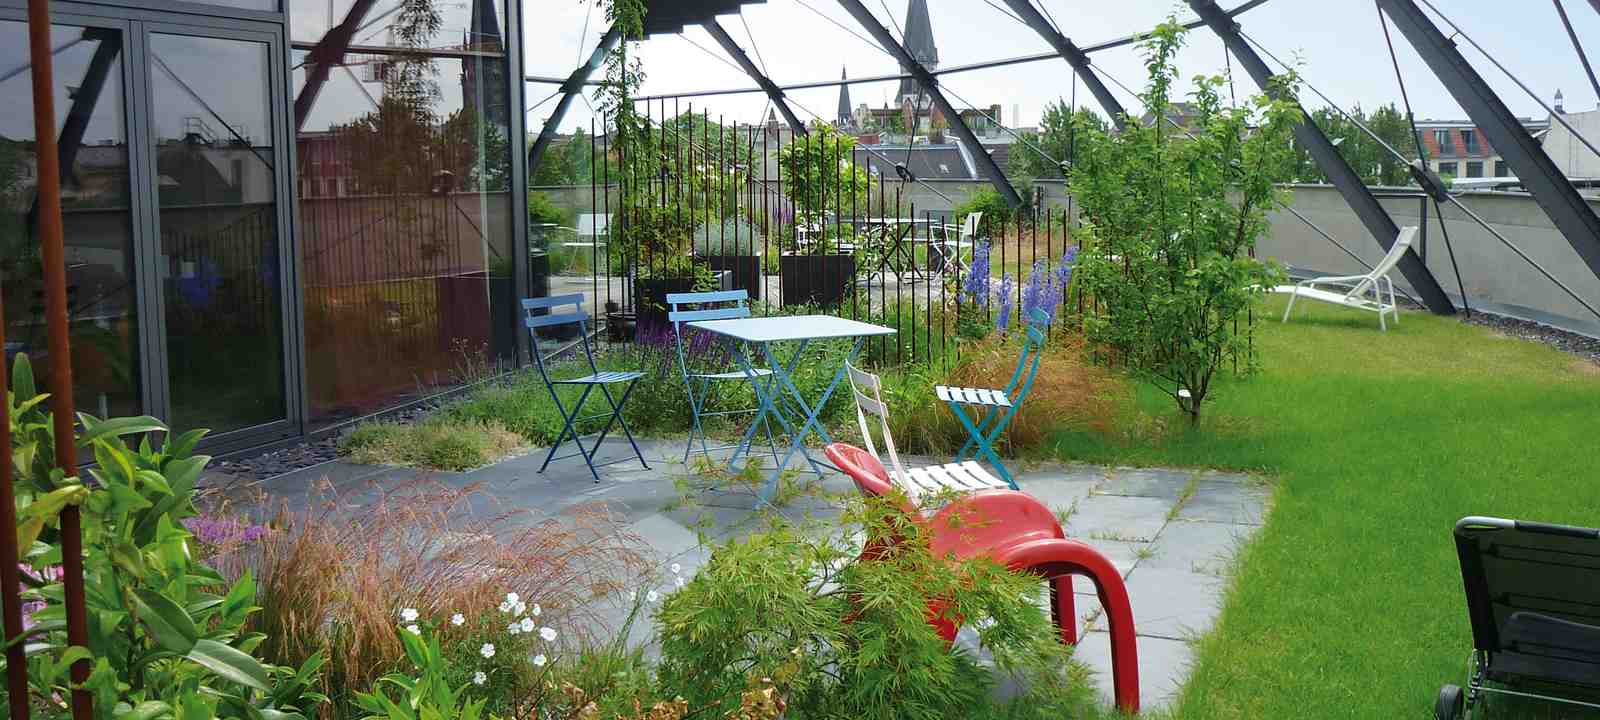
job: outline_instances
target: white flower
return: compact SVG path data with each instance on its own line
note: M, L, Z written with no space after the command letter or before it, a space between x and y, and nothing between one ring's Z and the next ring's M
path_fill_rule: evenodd
M659 598L659 594L654 590L650 590L647 594L646 598L648 603L653 603L657 602Z
M527 607L525 603L518 601L514 605L512 614L519 616L523 615L527 612Z
M458 627L464 625L465 621L464 615L457 613L452 616L451 620L451 624Z
M547 663L547 657L543 654L538 654L531 660L536 667L544 667Z
M419 616L418 611L413 608L406 608L401 611L401 618L404 623L415 623Z
M486 659L493 658L495 654L495 645L486 642L480 649L480 654Z
M539 630L539 633L542 639L547 642L551 642L555 641L557 637L557 632L552 628L548 627L544 627Z
M670 567L671 572L675 575L681 574L682 568L681 564L677 563L673 563Z
M506 603L513 606L520 602L520 596L514 592L508 592L505 598Z
M674 578L676 587L679 588L683 588L686 582L683 577L679 576Z
M499 611L503 613L507 613L511 611L512 605L509 603L502 602L498 607Z
M517 622L511 622L506 629L507 633L514 636L522 632L521 624Z
M420 628L414 624L406 626L406 630L414 635L420 635Z
M474 674L472 680L473 684L480 686L486 683L487 678L485 672L479 671Z
M535 630L535 625L532 619L524 617L520 622L519 625L521 632L527 633L531 633Z
M535 603L531 608L530 613L533 617L539 617L542 613L542 609L539 604Z

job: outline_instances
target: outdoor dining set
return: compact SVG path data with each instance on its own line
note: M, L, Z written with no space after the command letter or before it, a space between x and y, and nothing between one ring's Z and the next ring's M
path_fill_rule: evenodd
M873 447L866 417L876 416L882 425L885 447L896 468L900 468L898 452L888 431L889 414L878 378L854 366L868 339L895 335L894 328L824 314L754 317L745 290L667 294L668 320L672 328L678 366L691 409L692 422L684 454L685 462L696 449L709 461L713 451L733 450L725 463L735 468L741 459L753 462L762 439L772 468L761 494L762 501L770 501L786 468L797 461L813 473L823 474L828 464L814 456L806 440L815 435L824 446L834 441L819 416L842 382L851 384L865 443ZM641 371L601 369L589 339L589 320L581 293L523 300L535 364L564 423L541 466L541 473L555 459L580 456L599 482L596 459L601 444L615 428L627 439L639 464L649 467L622 413ZM1018 487L994 447L1020 408L1033 384L1046 338L1043 316L1028 324L1022 350L1014 372L1003 388L933 387L928 389L945 403L969 435L951 463L901 472L905 480L917 489ZM539 329L577 324L583 375L557 378L540 347ZM807 398L794 379L799 366L816 367L827 355L812 352L825 341L849 341L849 348L819 396ZM733 367L704 368L685 353L685 339L692 333L711 333L728 347ZM751 418L736 443L711 447L705 423L710 417L743 415ZM717 387L729 383L749 383L756 400L756 408L710 410ZM594 419L604 420L601 430L587 443L578 430L581 423ZM597 396L606 406L597 414L583 415L586 404ZM576 399L563 399L558 387L582 388ZM558 452L568 441L577 446L576 452L558 456Z

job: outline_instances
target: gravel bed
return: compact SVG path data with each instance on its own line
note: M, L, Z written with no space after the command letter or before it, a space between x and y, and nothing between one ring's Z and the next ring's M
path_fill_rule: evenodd
M275 477L337 459L341 433L260 454L240 456L212 463L207 467L208 485L216 486L237 483L255 484ZM387 421L410 423L420 421L433 411L434 407L418 407L383 417Z
M1548 325L1501 315L1473 312L1468 322L1490 328L1505 335L1528 341L1543 343L1564 352L1579 356L1600 364L1600 339L1556 328Z

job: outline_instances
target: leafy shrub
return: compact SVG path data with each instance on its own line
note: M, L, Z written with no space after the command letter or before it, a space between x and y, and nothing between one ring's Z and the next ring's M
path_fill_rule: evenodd
M573 225L574 213L555 204L548 195L542 192L532 191L528 197L528 211L530 223L544 223L567 226Z
M1007 224L1014 219L1013 209L997 191L989 186L976 191L964 202L958 205L954 210L957 225L963 223L968 215L974 212L982 212L983 216L979 222L979 237L988 238L997 238L1003 235Z
M735 711L751 689L764 684L786 705L788 718L963 718L1000 714L988 698L993 676L961 650L952 651L929 624L929 598L937 598L945 618L966 618L1002 670L1010 673L1030 691L1016 706L1037 717L1075 716L1091 703L1082 669L1074 669L1054 627L1035 602L1042 583L980 558L958 562L932 554L925 528L906 521L895 504L880 500L851 500L841 528L809 528L783 524L719 546L693 580L667 598L656 618L663 659L659 671L662 686L682 695L695 710L714 718ZM862 559L863 544L850 538L903 538L892 546L878 546L871 559Z
M17 491L23 599L32 609L28 641L30 702L44 718L68 718L67 698L75 687L91 694L98 717L302 718L324 699L311 690L324 657L310 653L292 667L272 667L251 654L265 638L245 630L257 603L257 585L249 573L227 580L193 557L197 544L183 523L198 516L194 503L196 482L210 457L191 454L205 430L176 434L151 416L102 420L82 413L75 443L92 452L97 463L84 473L95 481L90 485L50 467L53 448L50 414L42 408L46 396L37 392L27 355L17 355L7 398ZM81 515L84 597L88 618L88 647L71 644L67 638L61 515L74 506ZM72 680L68 669L79 660L93 666L85 681ZM163 436L157 450L148 434ZM128 440L141 437L136 450Z
M1255 363L1254 345L1246 341L1263 295L1282 278L1279 269L1249 257L1257 240L1269 230L1267 212L1285 197L1278 184L1292 176L1294 154L1290 134L1304 116L1294 96L1293 74L1275 83L1273 95L1256 95L1237 107L1223 105L1224 77L1200 77L1195 79L1193 132L1184 137L1164 122L1132 123L1116 134L1085 131L1071 187L1089 223L1077 270L1085 292L1093 296L1097 310L1086 318L1085 328L1091 341L1111 349L1131 371L1169 395L1192 422L1198 422L1202 405L1222 364L1232 359L1248 371ZM1141 99L1145 107L1166 109L1178 71L1173 60L1183 41L1184 29L1171 17L1140 43L1150 75Z

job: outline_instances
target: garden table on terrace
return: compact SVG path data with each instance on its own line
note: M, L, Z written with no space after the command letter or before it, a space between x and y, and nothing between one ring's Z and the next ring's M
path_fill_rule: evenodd
M771 502L782 473L797 452L801 454L816 473L821 474L824 466L808 452L804 439L814 431L825 444L833 442L817 417L845 375L845 362L854 361L867 338L895 334L895 329L827 315L804 315L695 321L687 325L728 338L737 362L750 381L758 400L759 408L729 461L730 468L748 451L760 424L769 414L781 424L784 432L791 440L790 448L778 462L761 493L762 500ZM808 403L790 377L813 340L854 338L852 349L840 363L831 381L814 405ZM755 372L750 354L756 354L767 364L773 375L772 393L766 391ZM807 415L798 427L779 409L778 398L785 394L794 405ZM780 362L773 345L796 343L787 362Z

